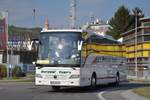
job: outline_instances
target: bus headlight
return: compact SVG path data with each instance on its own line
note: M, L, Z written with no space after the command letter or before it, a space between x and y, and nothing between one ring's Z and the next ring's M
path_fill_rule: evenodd
M79 75L73 74L75 75L72 75L68 78L70 79L74 79L79 78L80 75Z
M38 78L43 78L41 74L36 74L35 77Z

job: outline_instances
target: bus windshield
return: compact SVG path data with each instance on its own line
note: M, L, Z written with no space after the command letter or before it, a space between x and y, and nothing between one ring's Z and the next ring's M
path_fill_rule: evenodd
M78 32L42 32L40 36L40 40L39 53L39 59L42 60L48 60L50 65L57 64L80 64L80 51L78 49L78 42L80 41L81 37L80 33Z

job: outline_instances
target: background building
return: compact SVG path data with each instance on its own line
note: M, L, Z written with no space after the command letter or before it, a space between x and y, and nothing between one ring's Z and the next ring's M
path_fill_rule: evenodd
M92 30L98 34L103 35L103 36L107 34L106 33L109 29L110 28L112 27L108 24L108 21L101 20L97 19L96 19L91 22L86 24L81 28L85 29L89 29Z
M0 63L3 63L6 56L4 56L6 53L7 48L7 44L8 30L8 20L7 22L8 17L8 13L6 12L4 12L0 11Z
M128 77L131 78L138 77L136 78L143 79L150 79L150 18L142 18L141 21L141 26L137 28L137 35L136 33L136 29L131 30L127 32L123 33L123 44L125 45L126 51L127 64L128 70ZM136 72L137 69L137 74ZM136 65L137 64L137 68ZM136 62L137 60L137 63Z

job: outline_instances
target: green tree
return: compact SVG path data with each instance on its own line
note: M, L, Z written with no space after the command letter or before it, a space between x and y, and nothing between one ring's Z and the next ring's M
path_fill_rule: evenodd
M130 12L126 7L122 6L120 7L119 8L115 13L114 15L109 22L109 23L111 26L110 31L107 32L108 35L110 35L116 39L120 38L122 33L126 32L126 31L130 30L131 21L131 17Z
M13 69L13 77L19 77L19 76L21 73L22 72L21 67L17 66L16 65Z
M26 35L33 37L33 38L38 37L39 34L42 29L42 28L37 27L33 28L29 28L19 27L13 25L9 25L8 27L8 31L9 35L14 35L14 36L18 35L23 36L28 36Z
M0 65L0 78L6 77L7 70L5 65Z

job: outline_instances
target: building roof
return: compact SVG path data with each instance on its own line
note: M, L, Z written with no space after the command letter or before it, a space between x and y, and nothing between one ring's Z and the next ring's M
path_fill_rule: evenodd
M133 34L131 33L135 32L135 28L133 29L132 29L126 32L122 33L122 36L129 34ZM143 22L150 22L150 17L146 17L144 18L140 18L140 21ZM141 26L137 28L138 31L142 29L145 29L150 28L150 26Z
M144 18L140 18L140 21L145 22L150 22L150 17L146 17Z
M123 36L128 35L126 34L131 34L135 32L135 28L133 29L132 29L128 31L121 34ZM149 29L150 27L150 26L141 26L137 28L138 31L142 29Z
M83 30L81 29L52 29L48 30L43 30L40 32L83 32Z

